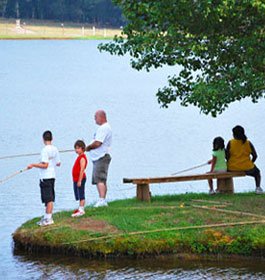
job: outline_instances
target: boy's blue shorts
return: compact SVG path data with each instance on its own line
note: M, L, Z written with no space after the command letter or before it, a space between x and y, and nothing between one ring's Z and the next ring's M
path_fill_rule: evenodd
M81 186L79 187L77 187L77 182L73 182L74 193L76 201L77 200L84 200L85 198L85 188L86 178L83 178L81 184Z

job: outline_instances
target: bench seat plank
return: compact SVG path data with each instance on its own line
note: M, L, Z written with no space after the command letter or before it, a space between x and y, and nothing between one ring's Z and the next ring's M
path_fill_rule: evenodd
M245 172L226 172L222 173L208 173L195 175L175 176L160 177L142 178L131 178L133 179L125 178L123 179L123 183L143 184L158 183L174 182L183 181L203 180L214 179L220 179L237 177L241 177L246 176Z

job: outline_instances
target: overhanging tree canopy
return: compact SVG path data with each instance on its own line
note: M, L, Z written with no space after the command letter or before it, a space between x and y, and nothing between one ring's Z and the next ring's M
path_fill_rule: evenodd
M124 28L123 37L115 37L112 42L100 45L98 49L107 51L112 54L123 55L128 53L132 56L131 64L135 69L140 70L144 68L148 71L152 67L158 68L164 65L182 65L180 73L168 78L168 85L157 92L158 101L164 108L173 101L180 100L182 105L186 106L192 104L199 107L202 112L215 116L225 110L231 102L249 97L255 102L265 94L265 0L259 0L142 0L113 0L114 4L119 5L130 23Z

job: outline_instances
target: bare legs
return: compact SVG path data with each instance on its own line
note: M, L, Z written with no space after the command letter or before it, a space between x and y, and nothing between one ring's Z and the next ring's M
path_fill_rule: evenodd
M107 190L107 186L103 183L97 183L97 187L99 195L99 197L104 199L106 198Z
M46 214L52 214L53 208L53 201L51 201L47 203L46 210Z
M80 207L84 207L85 205L85 199L81 200L80 201Z
M210 189L210 191L213 191L213 181L214 180L210 179L208 181Z

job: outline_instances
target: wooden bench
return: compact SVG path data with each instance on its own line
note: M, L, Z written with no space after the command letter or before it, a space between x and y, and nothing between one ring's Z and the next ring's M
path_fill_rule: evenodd
M132 179L124 178L122 183L132 183L137 185L137 189L136 196L138 200L149 202L151 201L151 195L150 191L149 184L154 183L161 183L178 182L187 181L202 180L217 179L217 185L220 193L228 193L233 194L234 190L233 177L242 177L247 175L243 172L226 172L222 173L208 173L195 175L175 176L162 177L142 178L130 178Z

